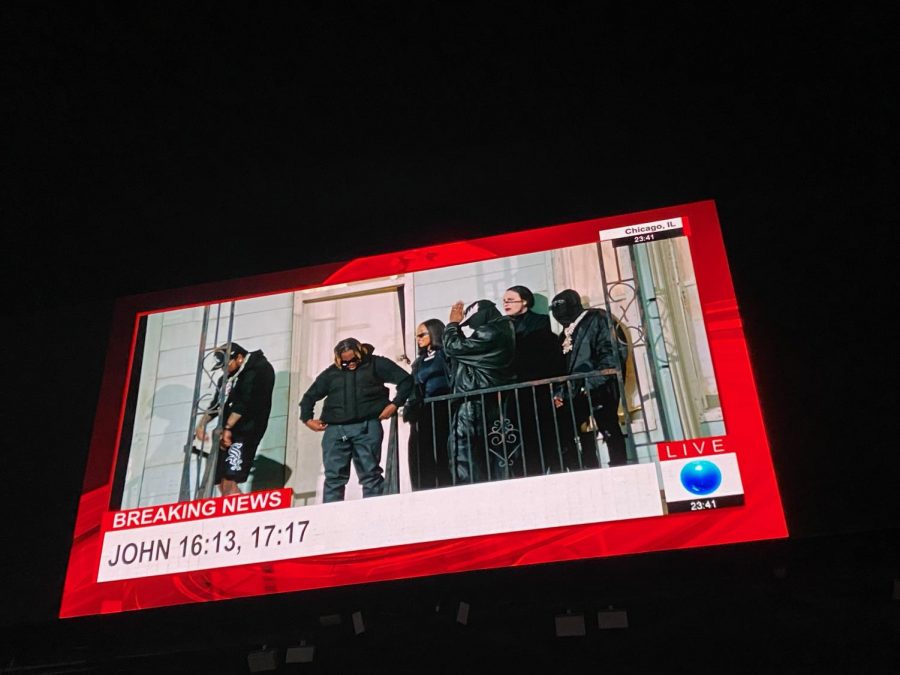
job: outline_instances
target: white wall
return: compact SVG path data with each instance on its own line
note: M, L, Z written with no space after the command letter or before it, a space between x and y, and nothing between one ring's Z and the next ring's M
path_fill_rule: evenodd
M188 435L201 329L203 309L199 307L155 314L148 317L137 407L122 507L129 508L177 501L181 479L185 445ZM247 490L254 488L252 483L276 479L284 460L287 419L293 293L237 301L232 339L250 351L262 349L276 371L276 382L269 425L258 452ZM223 317L216 332L217 306L213 306L208 329L207 348L227 340L228 304L222 306Z
M427 319L436 318L447 324L450 308L454 302L461 300L467 304L480 299L492 300L502 312L502 297L505 290L514 285L525 285L536 295L543 295L549 300L554 293L552 283L551 254L547 252L540 252L420 272L414 273L415 297L415 323L408 326L411 332L415 326Z

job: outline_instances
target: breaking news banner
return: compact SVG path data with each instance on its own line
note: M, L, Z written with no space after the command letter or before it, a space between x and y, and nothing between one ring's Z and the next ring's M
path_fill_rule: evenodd
M724 436L662 443L657 446L667 509L669 513L715 509L731 506L740 506L744 504L744 492L737 460L736 454L728 449Z
M681 216L669 219L656 221L623 227L600 231L600 242L610 241L614 247L628 246L656 241L687 235L684 222Z
M291 507L290 489L213 499L108 514L113 527L104 534L97 581L102 582L378 548L388 546L581 524L626 520L664 515L654 463L611 468L603 472L589 471L524 478L502 482L461 485L451 490L435 490L361 500ZM397 518L402 503L403 518Z
M106 531L172 523L291 507L292 491L289 487L259 492L153 506L106 513L103 520L103 530Z

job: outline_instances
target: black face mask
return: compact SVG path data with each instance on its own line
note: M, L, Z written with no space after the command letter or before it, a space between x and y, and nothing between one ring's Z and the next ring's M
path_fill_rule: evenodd
M558 322L564 326L567 326L576 320L580 314L584 311L581 301L580 295L574 290L568 289L561 292L554 297L550 305L551 313Z
M496 307L493 302L483 299L469 305L465 310L464 319L459 326L468 327L474 330L495 319L501 316L500 312Z

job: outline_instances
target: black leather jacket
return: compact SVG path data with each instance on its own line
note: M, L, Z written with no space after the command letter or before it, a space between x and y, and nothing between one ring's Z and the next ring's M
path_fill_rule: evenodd
M453 322L446 326L443 337L444 353L448 357L451 382L454 393L476 391L474 390L515 383L515 376L512 367L515 355L515 329L510 318L503 316L491 320L475 329L471 337L466 337L461 328L459 323Z
M616 379L616 372L627 356L627 344L621 329L617 326L617 345L613 344L606 312L601 309L588 309L576 327L572 339L572 349L564 356L567 375L595 371L606 371L603 374L587 378L585 384L591 390L602 387L607 381ZM565 331L559 335L560 346L564 345ZM584 386L579 382L579 387Z

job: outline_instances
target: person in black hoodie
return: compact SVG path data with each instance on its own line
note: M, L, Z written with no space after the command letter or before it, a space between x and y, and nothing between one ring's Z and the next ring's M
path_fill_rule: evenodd
M227 344L219 347L213 352L216 359L214 369L221 369L225 371L218 381L212 407L203 414L195 430L197 440L207 440L209 436L206 431L207 424L218 415L218 403L221 389L225 385L224 423L219 440L218 457L216 465L216 481L223 496L240 493L239 484L247 480L259 444L267 428L271 408L275 377L274 369L261 350L249 352L236 342L230 342L230 351Z
M564 416L564 407L571 403L577 428L574 433L569 431L563 441L566 448L564 463L568 470L600 467L596 430L602 434L609 453L611 467L627 463L625 439L618 420L620 397L618 378L620 364L624 364L627 356L627 344L617 329L614 341L609 315L604 309L585 309L578 291L566 289L555 296L551 303L551 312L564 329L559 336L561 351L566 361L566 375L599 371L596 375L572 382L575 395L570 398L567 391L560 388L555 399Z
M404 421L411 423L408 453L408 464L412 489L417 490L450 485L447 451L447 439L449 432L448 404L444 401L424 405L423 398L450 394L448 366L443 349L444 323L437 319L428 319L416 327L416 340L419 355L412 365L412 375L415 383L413 391L404 409Z
M552 332L549 316L533 312L535 301L533 293L525 286L518 285L508 288L503 295L503 310L512 320L516 331L513 367L517 382L521 383L555 377L564 374L565 365L556 334ZM528 475L539 475L545 473L558 453L554 423L555 410L552 400L551 385L546 384L533 387L523 387L512 397L509 407L515 419L519 418L523 449L523 474Z
M480 300L464 308L462 301L453 305L443 337L444 351L450 362L451 383L454 393L468 393L516 382L512 366L515 353L515 330L510 319L500 314L494 303L488 300ZM504 404L505 398L495 393L468 396L454 402L448 451L457 482L475 482L509 477L515 473L511 463L515 461L516 445L508 427L511 423ZM471 329L471 335L466 335L466 329Z
M381 458L383 431L381 420L389 419L405 402L413 386L412 377L395 363L384 357L372 354L371 346L362 344L353 337L339 341L334 350L334 363L320 373L300 401L300 418L312 431L323 432L324 502L342 501L349 478L350 463L352 459L365 497L381 496L384 479ZM315 403L324 397L325 401L320 418L314 418ZM394 399L390 401L385 383L397 384L397 392Z

